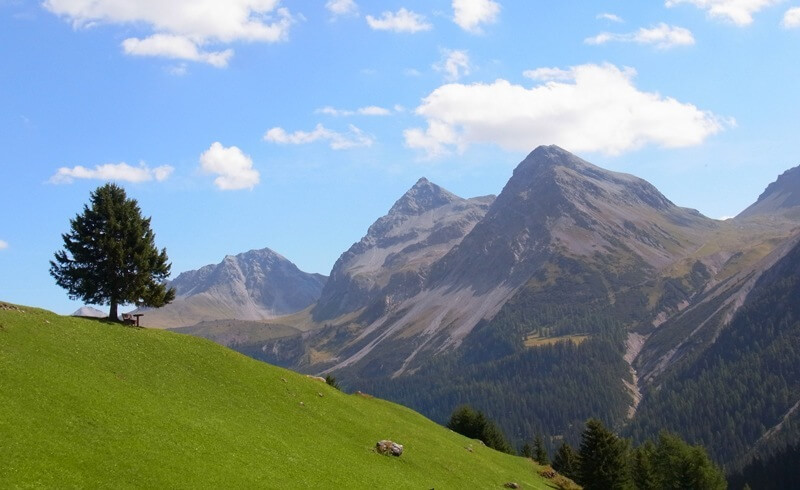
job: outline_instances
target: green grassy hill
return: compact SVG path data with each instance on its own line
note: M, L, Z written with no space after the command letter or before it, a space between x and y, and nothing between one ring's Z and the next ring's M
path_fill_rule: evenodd
M502 488L505 482L518 482L522 488L550 488L551 483L538 476L538 467L528 460L499 453L437 425L409 409L376 398L341 393L316 380L256 361L206 340L163 331L124 327L86 319L63 317L42 310L0 304L0 487L45 487L254 488ZM406 446L401 458L378 455L373 449L377 440L391 439Z

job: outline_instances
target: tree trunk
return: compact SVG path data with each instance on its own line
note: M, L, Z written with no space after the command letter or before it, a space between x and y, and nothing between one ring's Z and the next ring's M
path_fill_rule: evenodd
M109 318L113 321L119 321L118 312L118 305L116 300L112 299L110 305L110 309Z

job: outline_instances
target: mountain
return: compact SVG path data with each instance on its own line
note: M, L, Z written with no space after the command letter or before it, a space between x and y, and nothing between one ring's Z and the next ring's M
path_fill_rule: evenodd
M319 319L340 328L323 330L303 340L317 352L336 352L323 367L333 370L365 368L359 376L396 376L415 369L432 354L458 347L480 322L489 320L530 281L548 283L548 277L565 273L570 260L586 261L607 271L629 288L657 275L658 270L674 262L684 250L699 248L705 237L720 225L692 210L677 207L646 182L633 176L604 171L557 147L539 147L520 164L504 189L483 214L471 212L468 220L459 219L458 231L467 232L430 256L425 273L414 275L413 287L402 288L402 294L387 294L379 288L373 295L382 301L369 316L336 322L333 314ZM370 288L339 288L346 265L373 259L369 277L409 277L395 262L384 260L369 245L376 242L386 223L407 222L407 213L401 213L410 197L407 193L390 212L371 227L368 235L341 257L315 311L352 312L353 290L364 291ZM425 188L425 203L438 204L437 219L453 207L453 195L433 192L430 184L422 181L409 192L412 197ZM432 211L419 205L426 222L438 222L427 217ZM367 306L367 300L356 305Z
M4 450L0 479L4 488L126 487L143 488L501 488L508 482L516 482L521 488L552 489L555 481L538 476L541 468L530 460L497 452L436 424L409 409L363 394L348 395L316 380L259 362L202 339L157 330L129 328L103 321L59 316L42 310L0 303L0 444ZM405 446L400 458L377 454L376 442L389 438Z
M318 299L326 279L323 275L304 273L284 257L266 248L226 257L218 264L205 266L199 269L182 273L169 283L176 291L176 299L170 305L157 309L142 309L142 325L160 328L190 326L205 321L236 319L241 320L261 320L291 313L307 308Z
M656 436L657 427L669 427L691 442L708 444L718 462L729 465L748 457L746 444L765 436L768 428L757 429L741 420L767 421L753 416L748 407L761 406L750 391L741 395L729 418L709 419L711 399L679 395L691 380L691 374L711 360L745 305L774 275L770 271L787 257L800 234L800 220L785 212L719 222L671 202L649 183L635 176L604 170L554 145L536 148L520 164L495 200L463 200L422 179L338 261L318 303L309 310L267 321L271 329L236 336L236 349L250 356L306 372L333 374L347 385L406 404L442 423L458 404L469 403L498 421L517 444L542 434L551 446L563 439L575 443L585 420L593 417L640 440ZM735 430L715 444L700 427L715 427L720 419L749 428L747 436ZM437 229L449 222L459 223L444 246L428 247ZM793 395L782 388L766 403L778 412ZM782 177L770 193L791 194L794 184ZM759 366L751 379L765 381L781 375ZM689 426L676 421L687 411L698 414ZM727 396L725 389L714 392L717 398Z
M333 268L319 300L312 311L316 321L329 320L370 306L376 301L395 303L414 296L420 291L431 265L456 245L484 215L494 196L466 199L461 198L422 177L418 182L397 201L386 215L377 220L369 229L366 235L339 258Z
M685 351L678 361L673 360L649 382L630 432L639 439L661 428L682 434L696 443L704 444L717 460L726 462L729 469L739 468L754 456L763 456L787 445L800 443L800 358L800 233L774 251L764 263L764 269L753 272L753 282L743 295L739 290L735 296L739 304L726 300L729 296L710 290L706 295L716 295L722 298L700 298L695 306L687 307L686 313L668 321L661 328L673 335L681 335L687 322L692 330L685 339L691 346L679 346L675 352ZM705 341L709 327L701 322L712 323L714 339ZM641 361L643 371L653 370L646 355ZM686 314L694 317L688 322ZM654 339L655 344L665 339Z
M525 283L540 266L543 260L554 252L578 256L618 253L620 246L647 267L661 267L673 261L679 252L674 243L676 234L683 241L697 242L702 231L714 229L716 224L693 210L677 207L647 182L634 176L607 171L593 165L556 146L544 146L536 149L520 164L484 219L463 242L437 265L436 274L439 282L451 282L481 291L506 283L513 287Z
M108 317L108 314L95 308L88 306L84 306L73 312L71 316L84 317L99 318L103 318Z
M737 216L737 219L754 217L755 216L784 214L788 213L800 218L800 165L784 172L775 182L771 183L754 204L750 206Z

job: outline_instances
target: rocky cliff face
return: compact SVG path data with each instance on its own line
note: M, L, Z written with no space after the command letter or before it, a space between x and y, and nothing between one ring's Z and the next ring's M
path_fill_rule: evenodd
M162 308L144 310L143 324L155 327L177 327L193 325L203 321L228 319L249 320L259 320L292 313L306 308L318 299L326 278L318 274L305 273L285 258L268 248L225 257L219 264L205 266L200 269L182 273L169 284L176 289L177 296L174 302Z

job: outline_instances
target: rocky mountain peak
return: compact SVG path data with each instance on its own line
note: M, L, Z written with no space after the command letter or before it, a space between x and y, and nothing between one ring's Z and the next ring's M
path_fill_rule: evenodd
M146 311L147 326L172 327L192 325L199 322L225 319L258 320L301 310L318 299L326 279L322 275L305 273L289 260L268 248L264 248L233 255L226 255L220 263L207 265L199 269L181 273L169 284L176 289L177 297L174 302L160 309Z
M556 166L583 167L589 164L568 151L556 145L541 145L536 148L521 162L520 167L537 166Z
M90 306L84 306L73 312L71 316L83 317L100 318L104 318L108 316L106 313Z
M280 263L289 262L286 258L274 251L268 248L261 249L255 249L232 256L230 255L226 256L225 260L243 264L255 262L269 266Z
M537 147L519 164L503 192L507 197L497 200L500 205L506 199L529 195L535 190L539 193L545 189L552 199L562 200L562 206L566 203L575 204L598 200L625 205L643 205L661 211L670 211L676 206L659 192L654 186L642 179L628 174L615 172L598 167L555 145Z
M422 177L397 201L389 211L389 215L395 215L399 214L412 216L419 215L431 210L462 199L439 186Z
M377 219L369 228L366 235L341 255L332 269L330 277L313 312L316 320L327 320L372 304L381 297L395 300L412 296L418 292L430 266L459 242L485 214L494 196L466 199L453 194L423 177L416 182L394 205L387 214Z
M708 220L695 211L677 207L648 182L637 177L600 168L557 146L540 146L530 153L515 169L511 178L484 217L461 242L435 265L429 279L429 285L454 284L454 288L470 287L481 294L494 290L500 285L509 284L516 287L528 280L554 252L577 256L591 256L597 253L616 254L623 248L634 260L659 268L674 259L669 250L671 236L667 229L711 226Z
M737 216L737 218L744 218L759 215L776 214L780 214L792 208L800 207L800 165L786 171L778 177L776 181L770 184L766 189L759 197L757 201Z

